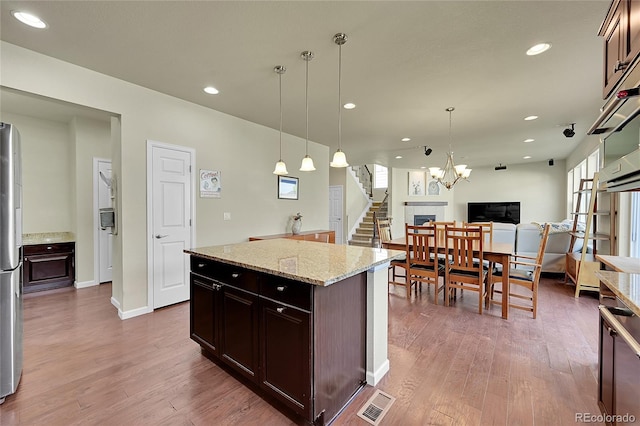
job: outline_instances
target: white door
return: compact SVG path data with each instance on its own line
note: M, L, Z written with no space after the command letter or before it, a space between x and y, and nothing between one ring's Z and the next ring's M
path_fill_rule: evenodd
M151 252L153 304L153 309L188 300L190 296L189 285L189 257L182 250L192 247L192 181L191 172L194 152L184 148L150 143L148 149L151 149L151 199L148 205L152 207L151 218L151 232L149 236L152 248Z
M329 187L329 229L335 231L335 240L336 244L343 244L343 187L339 185Z
M113 237L111 233L111 228L101 229L98 222L98 233L99 239L98 243L99 259L99 282L102 283L112 281L112 267L113 259L112 255L113 249ZM103 160L98 160L97 169L98 174L97 178L98 194L98 209L112 207L111 192L111 182L112 172L111 161Z

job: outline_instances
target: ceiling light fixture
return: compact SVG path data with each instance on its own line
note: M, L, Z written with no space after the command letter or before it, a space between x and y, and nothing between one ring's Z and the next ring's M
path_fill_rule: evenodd
M575 123L572 123L570 124L571 128L567 128L563 130L563 133L565 137L570 138L574 136L575 134Z
M334 34L334 41L339 47L339 65L338 88L338 141L339 147L333 156L333 160L330 164L331 167L347 167L348 165L345 154L341 149L341 113L342 109L341 105L341 70L342 66L341 62L342 54L342 45L346 43L348 37L343 33Z
M310 51L303 51L301 54L302 59L306 61L306 78L305 93L306 115L306 135L305 156L302 161L299 171L316 171L312 158L308 155L309 135L309 114L308 91L308 87L309 75L308 71L309 67L309 61L313 60L314 54Z
M525 138L524 143L529 143L535 141L535 139L529 138L527 139L526 140Z
M394 158L397 159L402 159L403 157L399 155L398 155Z
M531 159L532 157L528 155L524 156L523 155L523 159Z
M47 28L48 25L42 20L38 17L32 14L26 12L16 11L11 11L11 13L16 19L25 24L34 28L42 29Z
M425 153L424 151L425 156L429 156L432 152L432 149L427 147L428 146L424 146Z
M274 70L279 76L279 88L280 122L279 128L280 130L280 141L279 139L280 155L279 160L276 164L274 169L273 174L280 175L287 175L288 173L286 165L282 159L282 76L286 71L286 67L279 65L274 68Z
M215 95L219 93L218 89L212 86L208 86L203 89L204 91L205 92L209 94Z
M544 52L545 52L551 48L551 44L549 43L540 43L533 46L526 51L527 56L532 56L540 54Z
M528 116L523 119L526 121L530 121L538 119L538 116L534 115L530 115L532 116Z
M401 139L402 142L406 142L411 141L411 138L407 137Z
M432 178L437 179L437 182L444 186L449 191L461 178L467 180L472 170L467 168L467 165L462 164L456 166L453 161L452 138L451 134L452 132L452 113L455 109L454 107L450 107L445 110L449 113L449 151L447 154L447 160L443 169L436 167L431 167L429 168Z
M357 106L353 103L345 103L343 107L348 110L354 109Z

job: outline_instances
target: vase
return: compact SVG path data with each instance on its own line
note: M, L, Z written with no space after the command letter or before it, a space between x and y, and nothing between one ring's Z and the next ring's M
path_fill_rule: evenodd
M299 219L293 221L292 229L292 233L295 235L299 234L301 229L301 220Z

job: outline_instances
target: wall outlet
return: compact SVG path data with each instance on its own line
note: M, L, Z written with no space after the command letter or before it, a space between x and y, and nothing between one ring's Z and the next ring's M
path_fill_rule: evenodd
M231 213L229 212L224 212L223 215L223 220L231 220Z

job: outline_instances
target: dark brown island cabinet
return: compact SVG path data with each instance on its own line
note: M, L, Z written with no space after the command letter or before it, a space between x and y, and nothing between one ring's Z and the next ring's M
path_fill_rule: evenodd
M191 298L190 325L191 337L212 360L229 368L242 377L248 385L284 410L287 414L302 417L307 423L324 424L330 422L357 392L365 385L366 341L366 273L360 273L328 286L318 286L191 255Z
M23 292L28 293L65 287L73 285L75 280L75 242L61 242L57 243L26 245L24 247L23 272Z

